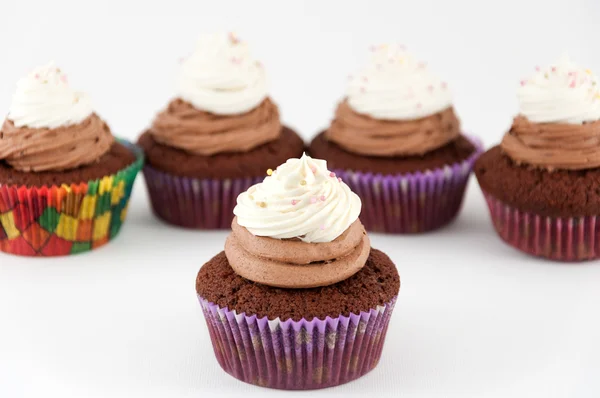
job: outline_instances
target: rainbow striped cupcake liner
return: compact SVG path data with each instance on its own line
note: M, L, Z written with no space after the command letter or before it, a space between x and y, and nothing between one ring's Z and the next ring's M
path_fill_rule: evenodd
M186 228L195 229L230 229L233 218L233 212L238 196L253 185L262 181L265 177L255 177L235 179L204 179L175 176L146 165L143 170L152 209L155 215L167 223Z
M0 185L0 251L12 254L26 256L61 256L85 252L104 245L118 234L125 219L130 196L136 176L142 167L144 159L142 150L135 145L123 140L118 140L136 154L136 162L115 174L99 179L81 183L57 186L32 187L9 185Z
M596 259L600 257L600 216L566 217L551 217L523 211L506 204L484 191L484 195L487 202L494 227L501 239L513 247L528 254L553 260L567 262L572 262Z
M393 175L386 175L344 170L334 170L337 176L342 178L361 199L363 205L360 219L367 230L373 232L393 233L402 234L421 233L437 229L451 222L457 215L461 208L465 191L475 162L482 151L482 143L476 139L469 138L476 148L473 154L464 161L430 171Z
M223 369L235 378L248 383L265 387L290 390L303 390L325 388L347 383L364 375L374 368L379 361L390 319L396 299L369 311L332 318L293 321L292 319L282 321L278 318L270 321L267 317L259 318L255 315L240 314L218 306L198 296L208 327L216 358Z

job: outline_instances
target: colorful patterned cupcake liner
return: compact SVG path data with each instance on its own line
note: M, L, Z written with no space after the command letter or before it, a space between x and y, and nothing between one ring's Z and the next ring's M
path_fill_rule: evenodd
M564 217L551 217L523 211L507 205L501 201L484 191L485 196L490 212L493 224L499 236L508 244L524 252L532 255L565 262L591 260L600 257L600 216Z
M236 204L237 196L252 186L262 181L265 177L255 177L235 179L204 179L175 176L146 165L143 170L152 208L156 216L168 223L182 227L197 229L229 229L234 216L233 211Z
M406 234L427 232L441 227L452 221L458 213L462 205L464 195L475 161L482 151L482 143L476 139L469 138L476 148L473 154L462 162L429 171L406 174L390 175L375 174L346 170L335 170L336 174L344 180L349 186L361 199L363 205L360 219L368 231L377 232Z
M0 251L16 255L31 256L59 256L80 253L102 246L117 235L126 216L128 203L136 176L142 167L144 157L141 149L127 141L118 140L136 154L136 159L134 163L116 174L100 179L71 185L32 187L9 185L0 185Z
M366 312L322 320L315 318L309 321L305 319L297 321L290 319L283 321L279 319L270 320L266 317L259 318L255 315L240 314L218 306L198 296L206 319L215 354L220 365L228 373L239 380L252 384L265 387L292 390L304 390L330 387L346 383L365 375L376 366L380 358L391 315L396 301L396 296L389 303Z

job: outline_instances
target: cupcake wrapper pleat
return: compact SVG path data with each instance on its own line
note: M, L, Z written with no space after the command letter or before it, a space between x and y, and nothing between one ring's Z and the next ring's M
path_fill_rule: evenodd
M143 171L153 211L157 217L171 224L186 228L201 229L230 229L233 218L233 210L236 204L237 196L255 184L262 181L264 177L257 177L234 179L203 179L175 176L155 169L146 164Z
M118 140L136 154L136 162L115 174L96 180L74 184L58 186L28 187L22 186L0 185L0 251L17 255L30 256L60 256L84 252L102 246L117 235L126 216L129 200L135 179L143 164L143 154L140 148L124 140Z
M290 319L284 321L270 320L266 317L259 318L255 315L239 314L211 303L199 296L199 300L205 316L215 354L220 365L227 373L244 382L265 387L292 390L303 390L323 388L339 385L356 379L367 373L376 366L380 358L387 330L396 299L392 299L389 303L366 312L333 318L294 321Z
M467 185L474 164L482 149L481 143L474 139L470 139L476 148L475 152L465 161L431 171L393 175L387 175L367 173L348 170L333 170L362 200L362 210L360 218L366 229L373 232L396 233L406 234L427 232L441 227L452 221L460 210Z
M529 254L554 260L568 262L590 260L600 257L600 216L566 217L551 217L523 211L505 204L488 193L484 192L494 227L501 238L510 245L524 252Z

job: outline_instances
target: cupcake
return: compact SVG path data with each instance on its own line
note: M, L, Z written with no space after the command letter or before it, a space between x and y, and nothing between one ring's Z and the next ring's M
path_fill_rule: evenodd
M390 318L400 287L399 274L387 255L370 247L370 241L358 217L361 209L360 199L341 180L328 170L326 162L303 155L301 159L290 159L261 182L238 196L231 233L225 242L225 250L203 265L196 280L197 294L205 316L218 362L226 372L243 381L260 386L284 389L314 389L334 386L354 380L372 370L379 361Z
M267 169L275 167L289 158L301 156L304 148L303 140L291 129L281 124L278 107L268 96L265 71L262 65L250 56L248 46L233 35L202 35L197 44L196 51L182 63L177 85L177 97L168 104L167 108L158 114L150 127L139 139L139 144L145 151L147 162L144 172L153 211L162 220L181 227L206 229L230 228L236 197L252 185L259 182Z
M310 145L310 155L327 160L331 169L345 180L361 199L365 208L360 218L368 231L393 233L420 233L439 228L454 219L460 208L472 166L480 151L478 142L461 134L460 124L452 106L452 97L446 83L431 74L424 63L418 62L400 46L381 45L372 49L372 62L357 76L350 76L345 98L339 103L330 127L316 136Z
M35 70L28 76L19 81L7 116L0 130L0 251L27 256L57 256L84 252L102 246L117 235L126 216L129 199L135 178L143 163L143 154L139 148L123 140L115 139L108 126L94 111L87 96L70 88L65 74L52 63Z
M502 239L516 248L533 255L561 261L574 261L594 259L600 255L600 222L596 221L600 213L600 94L597 78L587 69L583 69L564 56L559 61L544 69L537 68L532 77L522 81L518 91L519 112L501 143L484 153L475 165L476 176L489 206L494 227Z

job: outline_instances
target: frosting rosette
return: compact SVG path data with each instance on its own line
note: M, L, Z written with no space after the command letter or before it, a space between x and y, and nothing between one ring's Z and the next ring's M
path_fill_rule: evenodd
M105 122L94 113L87 96L71 89L65 74L52 63L36 69L18 82L9 112L0 132L0 159L4 160L15 169L22 171L45 171L49 170L62 171L93 163L109 151L114 142L114 138Z
M181 70L177 83L178 93L180 97L198 109L220 115L234 115L248 112L259 105L267 96L267 86L265 73L262 65L251 57L248 45L232 34L205 34L198 39L196 50L186 59L182 63Z
M335 118L326 133L327 138L350 152L363 155L388 157L422 155L445 145L460 135L460 124L452 107L452 96L447 84L430 72L425 63L418 61L400 45L380 45L372 49L372 59L368 66L357 75L350 78L346 92L346 97L339 105L336 111Z
M516 162L550 170L558 169L571 170L579 170L600 167L600 90L597 77L588 69L582 68L574 63L565 55L552 65L545 68L538 68L531 78L522 81L518 91L519 113L515 118L509 132L504 136L501 146L504 152Z
M306 288L329 285L348 278L360 270L364 265L370 251L370 243L363 226L358 219L361 209L361 201L341 179L327 169L327 162L304 155L299 159L290 159L275 170L269 170L265 180L239 195L234 212L236 216L232 225L232 234L228 237L225 247L225 252L232 267L239 275L256 282L278 287L293 288Z

